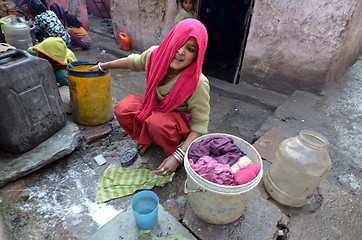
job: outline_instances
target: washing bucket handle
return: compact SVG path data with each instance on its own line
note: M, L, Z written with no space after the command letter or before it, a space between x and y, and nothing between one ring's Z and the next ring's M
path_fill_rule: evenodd
M78 64L76 65L83 64L91 64L87 61L83 60L79 61L75 61L67 64L68 70L70 67L73 71L77 71L76 70L73 65L74 64Z
M69 63L68 66L69 67L74 71L76 71L76 70L73 65Z
M186 185L187 187L187 180L186 178L184 185L184 192L185 194L190 193L202 192L206 192L206 190L204 189L199 189L199 188L195 190L191 190L187 189Z
M95 71L79 71L75 68L78 66L86 65L90 65L94 66L98 64L90 63L88 61L75 61L67 64L67 66L68 74L79 77L96 77L103 76L109 74L110 74L110 69L106 69L105 72L99 71L101 70Z

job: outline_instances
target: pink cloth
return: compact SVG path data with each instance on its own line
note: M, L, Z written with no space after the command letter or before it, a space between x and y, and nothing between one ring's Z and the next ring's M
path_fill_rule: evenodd
M203 61L208 39L207 31L204 25L199 21L195 19L185 19L176 25L158 47L151 54L148 60L146 73L147 85L144 99L142 104L143 108L141 112L138 116L138 121L142 123L150 114L152 111L169 112L173 110L177 107L193 94L197 86L202 69ZM156 87L165 75L169 66L177 51L190 37L195 37L198 45L198 53L196 59L187 67L183 71L169 94L167 94L159 104L157 104L156 95Z
M236 185L240 185L245 184L251 181L259 174L261 167L261 165L256 163L250 163L245 167L237 171L234 176L235 184Z
M234 182L233 173L230 169L230 166L226 164L222 164L218 163L217 162L216 160L209 156L204 156L197 160L195 164L190 158L189 161L191 167L192 167L195 172L205 179L218 184L223 185L234 185Z

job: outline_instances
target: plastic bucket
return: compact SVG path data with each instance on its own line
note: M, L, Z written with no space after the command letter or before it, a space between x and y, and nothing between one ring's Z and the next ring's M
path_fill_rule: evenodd
M111 87L110 69L105 72L97 71L92 72L87 70L94 65L83 61L77 61L68 64L68 80L72 109L73 120L77 123L83 125L98 125L103 124L109 121L113 118L113 109Z
M262 178L263 170L261 157L255 148L246 141L232 135L220 133L216 133L212 134L207 134L196 139L192 144L213 136L231 137L238 148L245 153L252 162L261 164L261 169L258 175L251 181L245 184L236 186L230 186L217 184L207 180L198 175L191 167L188 160L189 147L186 153L184 164L187 175L187 179L185 183L185 193L187 193L188 203L195 214L204 221L214 224L225 224L233 222L239 218L244 212L247 202L251 195L253 190L258 184Z
M158 211L159 199L157 195L153 192L151 191L141 191L134 196L131 201L131 208L133 212L136 222L137 226L142 229L149 229L153 227L157 222L158 218Z

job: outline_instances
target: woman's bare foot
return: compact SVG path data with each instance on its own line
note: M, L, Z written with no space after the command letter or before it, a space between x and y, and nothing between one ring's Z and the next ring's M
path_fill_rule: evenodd
M150 146L151 145L138 145L137 149L138 149L140 154L142 155L147 151Z

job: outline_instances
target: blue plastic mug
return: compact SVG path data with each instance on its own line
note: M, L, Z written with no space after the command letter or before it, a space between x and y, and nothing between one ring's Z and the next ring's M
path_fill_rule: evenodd
M145 230L148 229L152 228L157 222L158 216L158 209L159 199L157 195L153 192L151 191L142 191L134 195L131 201L131 207L138 227Z

